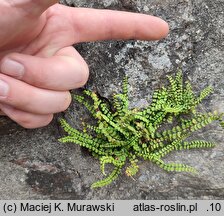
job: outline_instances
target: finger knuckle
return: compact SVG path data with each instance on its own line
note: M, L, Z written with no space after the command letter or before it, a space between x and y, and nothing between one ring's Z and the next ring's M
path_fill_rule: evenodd
M81 87L85 85L89 77L89 68L86 62L85 61L82 65L81 71L82 75L81 83L80 81L76 87L77 88Z
M65 94L63 102L61 104L61 108L60 106L59 111L64 111L70 106L72 99L70 92L65 92Z
M40 123L38 127L43 127L49 125L53 119L53 114L49 114L51 115L46 116L44 120Z
M33 118L27 115L28 116L24 115L24 116L19 122L19 124L23 127L27 129L31 129L43 127L49 125L53 118L53 115L51 114L46 116L43 117L43 116L36 119L37 118Z
M17 123L23 127L27 129L30 129L35 128L35 124L32 118L28 115L24 115L22 116L17 118Z
M83 74L84 76L83 83L84 85L87 81L89 77L89 67L85 61L84 65Z

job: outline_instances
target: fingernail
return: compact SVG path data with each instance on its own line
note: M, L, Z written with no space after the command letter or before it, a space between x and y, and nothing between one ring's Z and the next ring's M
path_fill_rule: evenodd
M9 87L9 86L5 81L1 80L0 81L0 98L4 98L8 95Z
M22 64L10 59L4 59L1 65L1 72L7 75L14 77L18 79L22 78L23 75L25 70L23 65Z

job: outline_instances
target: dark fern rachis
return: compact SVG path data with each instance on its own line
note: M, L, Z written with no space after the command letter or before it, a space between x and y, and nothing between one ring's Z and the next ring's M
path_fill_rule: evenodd
M99 158L102 173L107 176L105 178L92 184L92 188L101 187L107 185L116 179L125 165L129 164L125 171L128 176L134 176L138 171L138 167L137 163L139 158L153 162L166 171L174 171L197 172L194 168L185 164L173 163L166 163L161 159L169 153L176 150L213 147L215 144L211 142L200 140L186 141L186 138L190 136L192 132L199 130L214 121L219 121L221 126L224 127L223 114L213 113L199 113L196 109L203 99L213 91L211 87L205 88L197 97L193 91L190 82L183 83L182 73L178 72L175 77L168 76L169 85L155 91L153 95L151 104L147 107L141 110L135 109L129 109L128 96L128 81L126 77L123 82L123 92L119 94L115 94L110 104L101 98L94 92L87 90L83 90L83 96L75 95L75 99L86 107L91 114L97 121L96 125L91 125L85 124L85 128L81 131L71 127L64 119L60 120L62 126L68 135L60 139L61 143L71 142L77 144L90 150L95 157ZM108 176L105 172L105 165L109 163L115 166L113 170ZM164 125L169 125L169 129L165 129Z

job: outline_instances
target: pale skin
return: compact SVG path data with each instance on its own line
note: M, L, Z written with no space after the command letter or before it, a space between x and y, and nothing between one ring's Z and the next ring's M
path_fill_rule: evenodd
M169 33L168 24L161 19L153 16L133 13L115 11L78 8L72 8L57 4L57 0L0 0L0 12L1 16L0 23L0 113L7 116L25 128L36 128L48 125L51 121L54 114L66 110L71 102L71 96L69 90L81 87L85 84L88 78L89 72L88 66L84 60L72 46L77 43L112 39L119 39L158 40L164 38Z

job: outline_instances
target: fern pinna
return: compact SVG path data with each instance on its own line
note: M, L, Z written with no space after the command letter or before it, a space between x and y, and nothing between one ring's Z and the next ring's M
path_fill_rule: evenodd
M83 96L75 95L75 99L86 107L92 115L97 121L96 125L91 125L85 124L85 128L81 131L71 127L64 119L60 120L61 125L68 135L59 140L63 143L72 142L88 149L99 159L102 173L107 177L92 184L92 188L102 187L109 184L115 180L121 172L122 168L126 167L125 173L129 176L135 175L138 171L138 167L137 163L140 158L151 161L166 171L174 171L197 172L194 168L185 164L173 163L166 163L161 159L172 151L187 149L214 147L214 143L201 140L189 141L185 140L191 133L204 127L214 121L219 121L221 126L224 127L223 118L223 114L213 113L199 113L196 109L203 99L213 91L211 87L206 88L196 97L189 82L183 82L182 72L178 72L175 77L168 76L169 84L168 86L155 91L153 95L151 104L147 107L142 109L129 109L128 102L128 81L126 77L123 82L123 93L113 95L113 100L110 104L101 98L94 92L87 90L83 90ZM105 164L111 164L115 167L110 174L106 174L105 169Z

